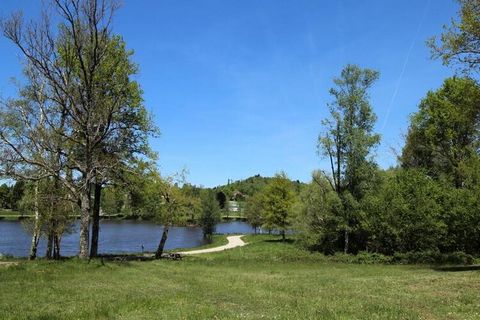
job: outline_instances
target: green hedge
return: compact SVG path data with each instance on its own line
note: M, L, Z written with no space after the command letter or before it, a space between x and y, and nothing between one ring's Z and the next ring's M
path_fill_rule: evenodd
M475 263L475 258L471 255L461 252L447 253L449 254L430 251L425 251L423 252L416 252L396 253L392 256L389 256L377 253L360 252L355 255L339 253L329 257L329 259L336 262L360 264L432 264L463 265L471 265Z

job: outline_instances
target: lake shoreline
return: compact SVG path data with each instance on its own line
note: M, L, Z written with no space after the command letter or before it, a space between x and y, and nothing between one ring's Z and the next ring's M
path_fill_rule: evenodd
M155 218L144 218L137 216L126 215L116 214L111 215L104 215L100 216L100 220L123 220L140 221L155 222ZM0 214L0 220L8 220L12 221L32 219L36 216L32 215L16 214ZM246 218L242 216L233 216L235 215L229 216L226 215L221 217L223 221L246 221ZM80 216L76 214L75 218L76 220L80 218ZM188 224L188 226L196 226L198 225L192 224Z
M163 230L162 224L153 221L118 219L103 219L100 224L100 230L99 248L101 254L118 254L148 252L153 252L157 249ZM27 257L31 243L31 235L29 231L29 220L0 220L0 253L8 256L21 257ZM165 250L196 248L209 243L204 239L202 229L197 226L188 225L171 227ZM61 247L61 255L68 257L78 255L79 237L79 220L74 220L70 229L62 238ZM253 234L254 230L249 224L243 221L226 220L216 226L216 234ZM46 251L46 239L42 237L39 244L38 251L42 257Z

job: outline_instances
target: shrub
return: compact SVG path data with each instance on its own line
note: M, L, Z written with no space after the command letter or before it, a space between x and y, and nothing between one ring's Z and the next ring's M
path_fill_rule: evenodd
M370 253L362 251L355 255L351 254L337 253L329 258L331 260L337 262L357 264L388 264L392 263L392 257L388 256L378 253Z
M435 265L439 264L460 265L471 265L475 263L474 257L463 252L445 253L441 253L437 251L415 251L403 253L396 253L392 256L385 255L378 253L371 253L362 251L355 255L351 254L337 253L331 256L327 256L328 260L341 263L360 264L422 264Z
M470 265L475 263L474 257L470 255L463 252L446 253L442 253L435 251L425 251L423 252L417 252L395 253L392 260L394 263L405 264L457 264Z

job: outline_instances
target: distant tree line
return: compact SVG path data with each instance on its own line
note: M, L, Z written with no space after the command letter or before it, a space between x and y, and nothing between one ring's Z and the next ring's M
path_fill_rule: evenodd
M16 183L10 184L3 183L0 187L0 208L3 209L17 210L20 206L20 201L24 195L25 183L22 181L17 181Z

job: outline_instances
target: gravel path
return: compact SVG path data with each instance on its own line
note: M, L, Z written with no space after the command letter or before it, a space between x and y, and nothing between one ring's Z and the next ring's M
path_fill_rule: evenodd
M13 266L19 264L16 262L1 262L0 260L0 267L2 266L6 267Z
M244 236L245 235L239 235L235 236L227 236L228 244L222 246L205 249L197 250L182 252L178 252L179 254L184 255L193 255L206 253L217 252L237 247L239 247L243 246L247 244L240 238Z

